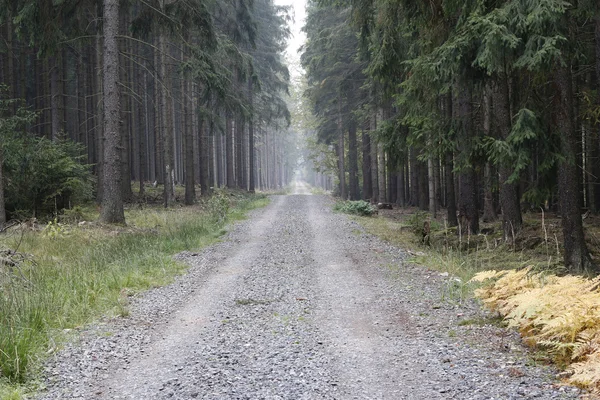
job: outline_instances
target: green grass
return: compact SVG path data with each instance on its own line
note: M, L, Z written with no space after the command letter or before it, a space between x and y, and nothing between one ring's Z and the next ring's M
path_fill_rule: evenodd
M540 253L540 249L518 251L504 244L497 245L493 237L481 235L471 238L469 244L463 239L462 243L455 230L447 229L436 221L431 221L431 246L422 244L419 227L423 227L423 222L426 218L423 213L419 213L407 214L400 219L392 219L381 216L371 217L354 217L368 232L378 237L408 251L411 256L409 261L443 273L447 273L453 277L444 287L441 294L443 300L453 302L460 302L473 296L473 290L479 285L468 282L474 275L482 270L519 268L529 265L539 265L546 268L548 263L545 255Z
M164 209L158 207L126 210L127 227L104 226L93 223L66 225L52 222L42 230L14 230L11 234L0 236L0 250L12 249L28 256L17 268L0 264L0 398L19 398L19 393L25 393L39 374L40 362L54 345L64 340L66 331L78 329L103 316L128 316L128 297L145 290L167 284L176 276L185 272L188 267L173 260L172 256L180 251L200 249L216 241L224 232L224 225L229 222L242 219L249 210L269 204L266 196L245 196L237 194L223 194L220 198L199 206ZM98 217L91 208L82 213L89 217ZM226 216L216 215L224 211L223 198L227 199Z

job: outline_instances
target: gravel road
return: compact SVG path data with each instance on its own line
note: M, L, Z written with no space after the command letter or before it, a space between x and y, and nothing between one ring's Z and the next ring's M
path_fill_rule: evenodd
M294 195L274 196L269 207L253 212L250 219L232 227L223 241L198 253L186 253L176 256L191 265L190 272L168 287L152 290L132 300L130 317L99 322L80 333L46 365L46 389L39 394L38 399L531 399L574 399L581 394L574 388L557 386L554 376L557 372L529 361L515 334L494 326L459 323L466 320L479 321L486 316L473 301L459 302L452 292L456 279L407 262L407 253L365 233L357 223L331 211L331 200L325 196L310 196L304 185L298 182Z

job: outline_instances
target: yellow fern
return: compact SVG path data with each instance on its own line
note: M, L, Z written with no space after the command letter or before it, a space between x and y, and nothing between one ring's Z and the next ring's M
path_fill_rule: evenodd
M475 291L487 307L502 314L510 325L518 329L529 345L545 347L560 363L572 363L568 370L572 375L566 382L600 393L600 278L590 279L574 276L559 277L542 273L535 273L529 268L516 271L485 271L475 276L474 281L492 282Z

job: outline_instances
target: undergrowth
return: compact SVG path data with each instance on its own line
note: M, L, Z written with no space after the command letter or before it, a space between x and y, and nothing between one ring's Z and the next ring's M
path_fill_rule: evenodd
M481 298L487 307L500 313L508 321L510 326L517 328L529 346L545 349L560 367L567 368L567 383L589 389L596 394L600 394L600 276L593 279L575 276L558 276L541 272L534 272L531 267L519 270L505 271L485 271L475 276L472 280L488 282L475 293Z
M362 200L356 201L343 201L337 202L334 206L334 210L342 212L347 214L363 216L369 216L373 215L377 213L377 209L369 203Z
M172 256L181 251L201 248L217 240L224 232L225 223L243 218L247 211L267 204L268 200L265 195L249 196L219 191L215 196L198 206L165 209L158 207L134 208L126 211L127 227L104 226L90 221L98 218L95 208L82 209L67 216L68 223L56 219L37 229L24 225L0 236L0 398L15 398L37 374L43 356L56 350L67 331L76 330L103 316L127 316L128 297L145 290L167 284L186 270L186 266L173 260Z

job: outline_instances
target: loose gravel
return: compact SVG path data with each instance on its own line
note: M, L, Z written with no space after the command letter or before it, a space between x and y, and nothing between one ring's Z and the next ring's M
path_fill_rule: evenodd
M407 253L368 234L354 221L331 211L331 202L326 196L274 196L271 204L232 228L223 241L197 253L185 252L176 257L192 266L188 273L167 287L152 290L132 300L130 317L99 322L80 333L46 365L46 386L37 399L575 399L581 394L577 389L557 385L554 369L534 365L514 333L491 325L459 323L466 320L479 321L487 317L474 301L460 301L449 294L456 283L455 279L406 262ZM296 192L307 193L301 185Z

